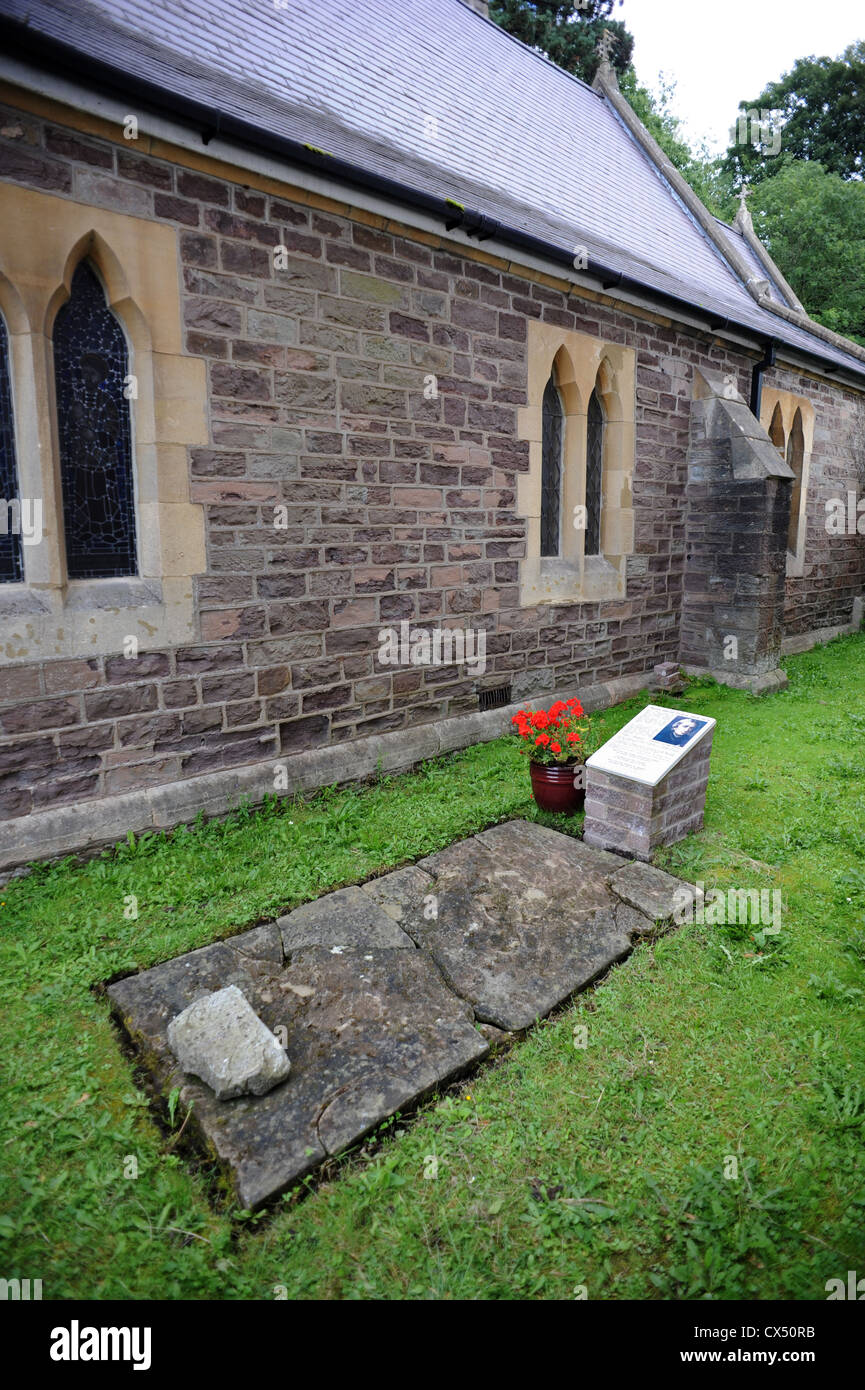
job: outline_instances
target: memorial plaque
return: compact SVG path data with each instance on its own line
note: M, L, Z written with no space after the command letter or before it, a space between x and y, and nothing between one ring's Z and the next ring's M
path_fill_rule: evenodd
M649 861L656 847L674 843L702 828L715 719L650 704L587 760L584 839L587 844Z
M648 705L586 761L586 767L650 787L656 787L680 761L715 727L716 721L711 718L652 705Z

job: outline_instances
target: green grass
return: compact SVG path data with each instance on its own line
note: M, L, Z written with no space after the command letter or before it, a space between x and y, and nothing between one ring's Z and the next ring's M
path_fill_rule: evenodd
M263 1217L237 1211L214 1170L190 1154L165 1106L158 1126L139 1078L118 1044L100 982L239 931L333 888L388 870L500 820L523 815L574 833L580 824L538 814L529 798L527 769L509 740L485 744L407 775L178 831L132 839L93 861L42 867L0 891L0 1001L3 1073L0 1130L0 1275L44 1280L44 1298L570 1298L584 1285L590 1298L822 1299L826 1279L865 1272L865 1035L861 1024L865 981L865 640L857 635L788 661L789 691L762 701L703 682L677 703L717 718L705 831L658 857L672 871L710 886L781 889L786 907L784 930L760 949L749 927L687 926L639 949L601 984L412 1118L398 1117L309 1191L299 1188ZM645 696L604 715L607 737L647 701ZM574 1047L577 1023L588 1026L588 1047Z

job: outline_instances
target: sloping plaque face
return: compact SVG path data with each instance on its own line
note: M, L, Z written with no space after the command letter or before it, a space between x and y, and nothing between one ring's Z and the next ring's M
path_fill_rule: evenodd
M586 761L585 766L649 786L656 786L714 727L717 721L706 716L649 705L637 715Z

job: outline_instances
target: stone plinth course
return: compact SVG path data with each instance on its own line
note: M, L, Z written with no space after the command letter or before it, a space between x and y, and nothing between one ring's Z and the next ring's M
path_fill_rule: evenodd
M635 942L672 917L674 892L686 886L675 878L540 826L514 820L455 844L418 862L357 887L340 889L263 926L168 961L109 986L111 1004L163 1093L179 1087L182 1109L193 1107L189 1125L230 1174L240 1203L257 1207L367 1134L383 1120L469 1070L489 1053L481 1028L517 1031L527 1028L627 956ZM203 996L234 985L285 1047L291 1075L267 1093L220 1100L206 1083L181 1069L167 1039L170 1023Z

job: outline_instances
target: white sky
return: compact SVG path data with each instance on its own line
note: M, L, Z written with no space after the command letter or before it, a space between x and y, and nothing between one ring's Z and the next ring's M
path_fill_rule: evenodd
M767 84L791 69L797 59L812 56L839 56L850 43L865 37L865 7L862 0L709 0L625 0L621 8L617 4L610 17L622 20L634 37L634 64L641 83L656 92L660 70L677 84L671 109L683 120L686 135L693 145L703 137L714 153L727 147L729 127L735 122L739 100L754 100Z

